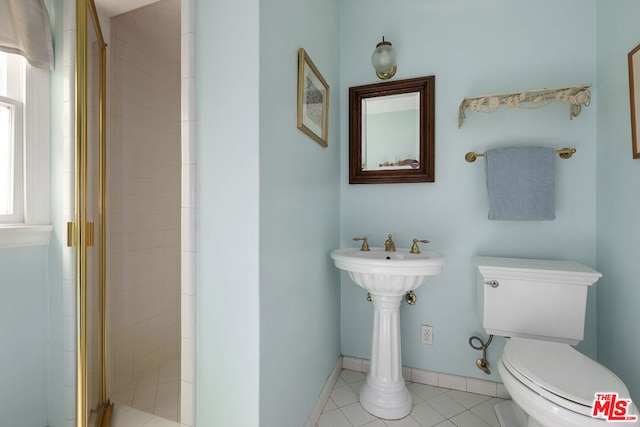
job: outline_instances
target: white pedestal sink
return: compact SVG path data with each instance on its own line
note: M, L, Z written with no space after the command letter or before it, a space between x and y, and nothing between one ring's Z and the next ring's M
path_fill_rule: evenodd
M358 285L369 291L374 306L373 337L369 372L360 392L360 402L364 409L377 417L385 419L402 419L411 412L412 400L402 375L402 366L399 309L402 299L406 293L419 287L427 277L440 274L445 259L437 253L425 251L418 254L410 254L408 249L398 249L394 252L385 252L383 248L373 248L369 251L362 251L358 248L345 248L335 250L330 254L339 269L348 271L351 278Z

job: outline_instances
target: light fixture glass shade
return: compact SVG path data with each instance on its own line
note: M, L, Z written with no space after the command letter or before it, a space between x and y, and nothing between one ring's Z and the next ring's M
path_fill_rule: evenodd
M371 57L371 62L376 71L377 76L381 79L387 79L394 76L397 68L396 61L396 54L395 50L390 42L385 41L383 36L382 42L378 43Z

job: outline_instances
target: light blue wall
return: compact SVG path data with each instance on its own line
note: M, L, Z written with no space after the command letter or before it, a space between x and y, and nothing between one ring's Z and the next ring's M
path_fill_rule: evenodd
M338 91L334 92L330 120L329 148L325 149L296 129L297 48L305 47L332 87L338 89L337 2L252 1L246 2L197 2L196 25L198 148L198 281L197 425L303 426L339 356L339 277L327 255L339 242L339 195Z
M0 410L3 425L21 427L43 427L47 425L47 303L48 292L47 285L47 272L48 264L46 247L29 247L31 248L0 249L0 264L2 297L0 303Z
M472 335L485 335L475 312L475 272L470 259L475 255L508 256L575 260L595 268L595 225L596 105L585 108L580 116L570 121L568 105L552 105L538 110L511 110L503 108L491 114L469 113L462 128L458 129L458 105L467 96L595 82L595 0L536 1L512 0L456 0L443 2L438 0L352 0L342 2L341 67L341 108L347 112L349 86L378 82L370 63L370 54L382 36L393 43L397 51L398 71L394 80L429 75L436 75L435 184L348 185L348 125L346 113L341 114L341 245L352 246L351 237L366 235L374 246L382 246L387 233L393 233L397 247L409 247L412 238L431 240L430 249L443 254L448 259L443 272L417 290L417 306L401 306L403 364L411 367L488 379L474 364L480 353L470 348L466 340ZM557 160L556 221L544 222L507 222L487 220L488 205L483 158L468 164L463 158L467 151L482 152L490 148L527 144L577 148L577 154L570 160ZM342 274L341 345L343 355L368 358L371 339L372 306L365 299L366 293ZM591 292L585 338L580 347L587 355L595 356L595 301ZM420 344L420 324L434 325L434 344L430 346ZM491 346L490 361L496 364L503 340Z
M339 245L339 173L340 157L339 125L340 121L338 47L339 29L338 2L334 0L321 1L305 0L261 0L260 5L260 327L260 426L296 427L304 425L330 372L335 367L340 354L339 325L340 288L339 274L330 261L329 252ZM324 148L296 128L297 106L298 49L303 47L330 86L328 147Z
M632 0L621 0L614 2L599 0L597 4L597 46L598 126L597 135L598 145L597 190L598 198L597 267L604 275L598 286L598 359L619 375L631 390L632 398L636 403L640 402L640 342L638 338L637 328L640 323L640 287L637 268L640 251L640 228L637 223L640 212L640 200L637 186L640 181L640 160L632 159L627 53L640 43L640 32L637 23L640 18L640 3Z
M260 217L259 192L259 0L247 0L242 2L196 1L197 142L198 221L197 252L197 426L259 426L259 390L260 330L259 231Z
M18 427L62 427L64 423L64 402L62 330L62 316L61 261L52 245L0 250L0 286L2 293L0 300L0 412L3 424ZM52 210L53 222L61 214L62 208L58 201L62 195L58 180L53 178L61 165L62 143L62 9L62 0L55 0L48 3L53 32L56 66L51 75L51 119ZM59 242L58 233L54 230L52 241Z

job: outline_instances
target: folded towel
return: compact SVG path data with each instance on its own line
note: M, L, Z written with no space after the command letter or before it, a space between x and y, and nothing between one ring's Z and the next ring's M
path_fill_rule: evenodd
M486 161L487 186L490 205L488 217L491 220L555 220L555 149L545 147L514 147L510 148L488 150L485 155Z

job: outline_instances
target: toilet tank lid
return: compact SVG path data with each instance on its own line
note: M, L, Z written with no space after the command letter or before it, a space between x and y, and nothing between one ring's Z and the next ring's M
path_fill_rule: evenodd
M568 283L568 284L591 285L597 281L602 275L601 273L591 269L579 263L573 261L555 260L547 260L516 258L490 257L477 256L473 258L474 263L482 275L487 279L522 279L538 281L546 281Z

